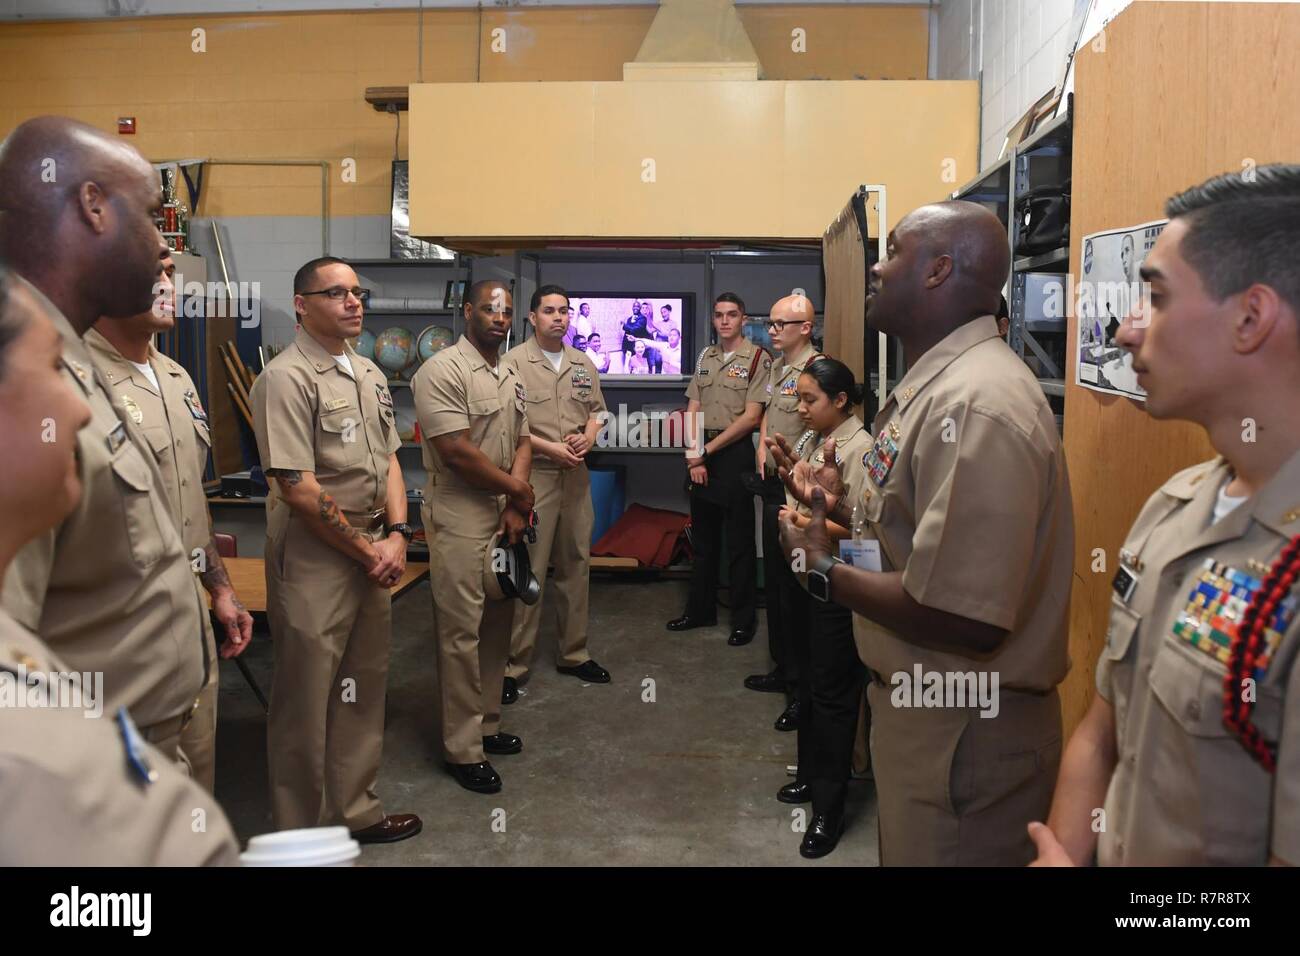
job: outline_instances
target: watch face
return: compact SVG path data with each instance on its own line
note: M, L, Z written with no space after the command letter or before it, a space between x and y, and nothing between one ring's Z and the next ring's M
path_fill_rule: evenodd
M828 576L820 572L814 571L810 571L807 576L807 589L810 595L816 599L825 602L829 601L829 581Z

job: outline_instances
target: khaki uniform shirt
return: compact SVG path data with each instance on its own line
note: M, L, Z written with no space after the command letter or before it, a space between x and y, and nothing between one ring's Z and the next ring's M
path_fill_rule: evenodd
M719 345L707 346L698 356L695 372L686 390L686 398L700 402L705 431L722 431L742 414L747 403L764 404L771 359L765 350L744 338L730 360L724 360L724 353Z
M496 374L466 336L462 336L455 346L443 350L421 366L412 380L417 415L424 438L423 459L429 478L429 489L437 485L458 486L482 494L481 490L468 486L442 462L430 439L439 436L467 430L469 440L502 470L510 471L519 438L530 434L526 410L526 388L514 366L499 359Z
M83 491L75 510L55 529L30 542L17 555L4 580L3 607L24 626L36 633L63 659L78 670L103 672L108 709L126 706L141 728L156 725L190 712L207 677L204 630L207 607L171 515L158 467L151 449L119 401L114 404L86 344L51 304L49 311L62 336L64 375L91 408L92 420L76 435Z
M922 356L899 383L873 422L874 443L862 458L863 474L849 492L862 504L872 535L880 540L883 571L903 571L903 587L917 603L1009 630L1008 636L982 666L998 671L1001 689L1045 693L1056 687L1068 669L1068 608L1073 566L1073 522L1066 464L1054 418L1039 385L1024 363L998 338L995 319L988 315L960 327ZM907 642L858 614L854 616L855 637L864 663L889 681L891 674L922 664L927 671L969 672L973 658L929 650Z
M824 356L809 343L798 357L789 361L784 358L777 359L772 362L769 378L765 388L766 418L766 434L769 438L779 433L793 444L802 434L804 426L798 414L799 399L797 393L798 378L810 363Z
M1098 693L1114 707L1118 759L1105 801L1105 827L1099 838L1098 859L1104 865L1174 866L1266 864L1271 854L1300 866L1300 613L1300 590L1293 586L1265 632L1272 646L1266 661L1256 668L1253 723L1278 752L1275 773L1268 774L1223 722L1227 654L1242 614L1288 540L1300 534L1300 457L1297 453L1265 487L1218 522L1211 523L1218 492L1231 475L1223 458L1179 472L1147 501L1122 547L1118 592L1125 574L1137 579L1127 599L1113 589L1110 625L1096 674Z
M191 562L204 554L213 537L203 481L211 447L208 421L191 377L181 365L149 346L149 361L158 380L158 388L93 327L84 337L112 395L143 434L154 453L176 526ZM216 650L209 615L203 615L210 665L216 662Z
M311 473L346 515L358 515L385 509L391 455L401 446L387 379L374 363L344 346L354 374L350 377L324 347L300 327L294 343L274 358L256 378L250 396L262 468ZM267 510L274 508L278 493L274 482Z
M595 366L585 354L568 346L563 347L564 358L558 372L541 350L537 338L533 337L512 349L502 357L501 363L510 365L523 383L526 397L526 417L529 433L546 441L559 442L566 436L584 431L588 421L607 410ZM559 468L559 464L537 454L533 460L535 468Z
M6 699L0 713L0 866L157 866L239 865L238 847L224 814L213 798L154 748L140 739L136 762L130 759L122 718L107 705L99 716L67 674L70 669L37 638L0 609L0 698L21 690L27 707ZM62 707L31 706L33 687L38 701L62 703ZM156 780L147 780L147 770L156 772Z
M841 479L850 487L861 480L862 458L871 443L871 436L857 416L851 414L848 418L824 438L809 430L804 432L796 441L795 447L801 460L808 461L815 468L820 468L825 462L824 444L827 439L834 438L836 442L836 462L840 469ZM787 506L804 515L811 515L811 507L797 501L787 490L786 495Z

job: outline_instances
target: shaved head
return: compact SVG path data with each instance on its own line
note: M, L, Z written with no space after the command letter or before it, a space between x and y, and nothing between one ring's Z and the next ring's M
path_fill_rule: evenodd
M997 217L979 204L963 201L948 201L923 206L905 216L890 233L888 259L871 267L871 293L868 298L868 324L874 329L932 345L957 327L979 317L997 314L1010 266L1010 249L1006 228Z
M158 173L134 148L89 125L63 117L44 116L20 124L0 145L0 255L55 303L79 332L84 332L100 315L115 317L134 315L149 309L166 248L152 218L162 199Z
M812 337L816 321L815 309L811 301L805 295L797 293L779 299L772 307L770 315L769 333L773 346L792 360Z

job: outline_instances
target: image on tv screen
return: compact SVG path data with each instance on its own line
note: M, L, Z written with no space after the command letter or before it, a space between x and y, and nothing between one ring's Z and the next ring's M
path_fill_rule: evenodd
M685 296L599 296L574 294L569 297L572 316L565 342L586 352L603 376L680 376L687 373L694 356L690 353L689 330L690 316L686 314L691 300Z

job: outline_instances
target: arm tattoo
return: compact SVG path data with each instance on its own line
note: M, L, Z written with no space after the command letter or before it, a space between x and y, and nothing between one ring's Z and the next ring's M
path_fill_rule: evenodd
M264 472L267 476L276 478L282 484L288 486L294 486L298 484L302 481L302 472L297 470L271 469Z
M206 570L199 575L203 587L211 594L215 594L221 590L232 589L230 578L214 539L209 541L205 548Z
M326 492L322 490L319 497L319 515L326 526L347 539L354 539L359 537L359 532L350 525L332 497Z

